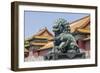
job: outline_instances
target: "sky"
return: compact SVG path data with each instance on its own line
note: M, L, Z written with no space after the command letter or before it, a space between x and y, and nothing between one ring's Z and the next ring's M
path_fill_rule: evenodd
M25 39L30 37L37 33L39 30L45 28L46 26L48 30L52 33L53 33L52 30L52 26L53 26L55 21L60 18L64 18L66 20L70 23L84 17L89 15L90 14L80 13L74 13L60 12L44 12L40 11L42 12L38 11L24 11L24 31L25 29L24 34Z

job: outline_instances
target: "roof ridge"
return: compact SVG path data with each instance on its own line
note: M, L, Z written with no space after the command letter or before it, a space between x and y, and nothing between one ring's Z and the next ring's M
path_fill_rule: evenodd
M91 15L87 15L89 16L86 16L77 20L74 21L68 24L72 24L85 18L89 17Z
M50 30L47 29L47 27L44 27L43 29L38 32L36 32L38 33L33 36L41 35L43 32L47 31L52 37L54 35L48 31Z

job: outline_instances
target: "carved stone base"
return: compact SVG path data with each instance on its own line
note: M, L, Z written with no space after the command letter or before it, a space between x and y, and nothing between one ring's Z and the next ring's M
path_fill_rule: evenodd
M84 51L83 53L51 53L44 57L46 61L47 60L54 60L67 59L82 59L86 58L85 55Z

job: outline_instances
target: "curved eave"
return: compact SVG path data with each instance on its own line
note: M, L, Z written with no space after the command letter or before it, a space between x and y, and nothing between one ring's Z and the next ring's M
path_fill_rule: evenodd
M90 30L88 29L77 29L78 32L83 33L90 34Z
M90 37L88 37L82 40L86 41L90 40Z
M41 46L43 46L44 45L48 43L34 43L33 41L32 45Z
M53 43L54 42L50 42L48 43L39 49L38 50L38 51L48 49L52 48L54 46Z
M76 32L74 31L78 28L82 28L87 25L89 24L90 20L90 16L87 16L83 18L78 20L71 23L70 22L71 32Z

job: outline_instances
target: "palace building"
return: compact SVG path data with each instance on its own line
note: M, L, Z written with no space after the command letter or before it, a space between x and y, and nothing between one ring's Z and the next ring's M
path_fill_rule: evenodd
M76 37L75 37L77 41L77 43L79 47L80 48L85 50L89 50L90 48L90 16L87 16L83 18L73 22L70 24L71 30L71 32L77 33Z
M49 46L46 46L49 43L53 42L53 34L52 33L48 31L48 29L46 27L40 30L39 30L39 32L38 32L34 35L31 38L26 41L29 41L29 44L30 44L30 48L29 48L29 51L33 51L33 55L36 55L37 56L38 55L39 56L39 55L44 55L46 53L46 50L48 52L48 51L50 48L48 49ZM46 46L46 47L45 46Z

